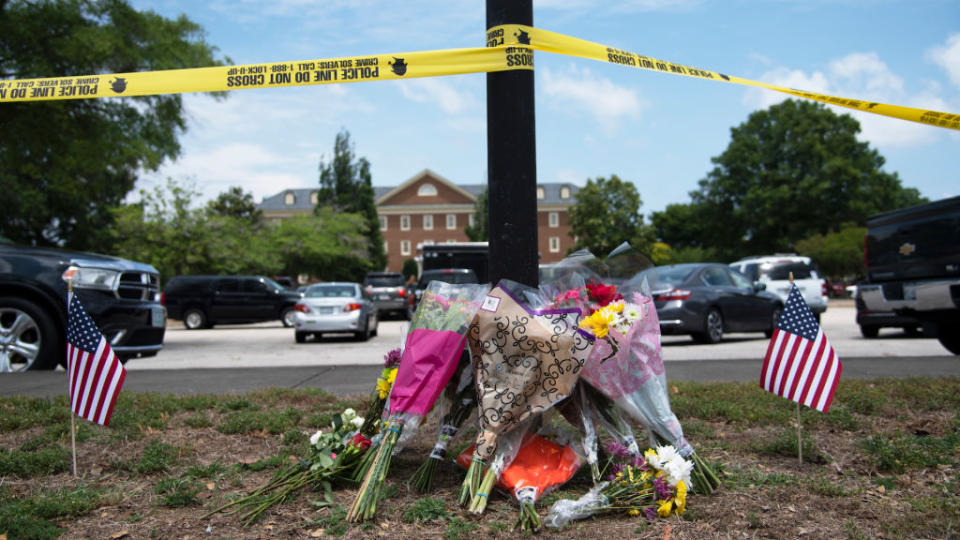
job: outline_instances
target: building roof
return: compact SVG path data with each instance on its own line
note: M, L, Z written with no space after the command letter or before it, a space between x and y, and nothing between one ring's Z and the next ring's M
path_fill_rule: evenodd
M264 198L257 208L264 211L279 210L294 210L311 211L314 206L310 200L310 194L319 188L293 188L284 190L274 195ZM538 183L537 186L544 189L544 199L538 199L538 205L569 204L575 202L576 197L579 187L571 183L558 182L554 183ZM486 188L487 184L453 184L475 197L480 196ZM374 186L374 200L378 200L398 187L396 186ZM561 190L564 186L570 188L571 197L567 199L561 198ZM292 205L285 204L285 195L292 192L296 202Z

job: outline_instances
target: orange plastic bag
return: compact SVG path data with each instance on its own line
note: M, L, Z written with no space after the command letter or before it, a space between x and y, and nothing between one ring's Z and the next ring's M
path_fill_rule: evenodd
M569 446L562 446L537 434L527 434L514 460L503 472L496 485L512 494L527 493L535 500L570 480L580 467L582 458ZM461 467L468 468L473 456L473 446L459 454L456 460Z

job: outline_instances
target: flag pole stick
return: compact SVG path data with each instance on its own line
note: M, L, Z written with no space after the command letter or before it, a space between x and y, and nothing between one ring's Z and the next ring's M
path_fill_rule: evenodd
M800 403L796 401L797 436L798 444L798 463L802 464L802 429L800 407ZM794 283L794 279L793 272L789 272L789 281L792 287Z
M72 454L72 472L74 477L77 477L77 464L76 441L76 435L75 416L70 405L70 396L68 391L68 409L70 417L71 448ZM68 297L68 303L69 301L69 295L72 294L72 276L67 279ZM68 382L69 380L69 371L68 373ZM68 370L69 368L69 361L68 363Z

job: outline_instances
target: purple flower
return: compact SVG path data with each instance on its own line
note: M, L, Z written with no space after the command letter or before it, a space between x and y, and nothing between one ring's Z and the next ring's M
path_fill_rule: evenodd
M385 368L394 368L399 366L401 357L401 351L399 348L395 348L387 353L384 357L385 361Z
M646 507L644 510L645 517L649 520L656 520L658 516L656 511L651 505L650 507Z
M615 457L620 460L626 460L631 457L630 451L622 444L616 441L611 441L606 447L607 452L611 454Z
M609 476L608 475L608 480L612 481L616 479L617 474L623 471L624 465L620 463L613 463L611 466L611 472Z
M665 500L671 498L673 494L671 487L665 478L660 476L654 478L653 482L655 490L656 498L659 500Z
M632 465L637 468L641 469L643 471L649 470L648 469L645 459L642 455L634 456Z

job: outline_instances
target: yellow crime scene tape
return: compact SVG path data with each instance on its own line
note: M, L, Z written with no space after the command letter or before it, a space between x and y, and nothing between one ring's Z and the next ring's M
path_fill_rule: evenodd
M0 80L0 102L59 100L150 95L195 92L206 92L261 88L270 88L440 76L519 69L533 69L530 50L504 47L500 48L472 48L347 57L298 61L143 72L15 80ZM523 63L522 57L529 57L528 65Z
M596 43L523 25L501 25L487 30L488 47L493 42L503 46L528 46L536 50L586 58L622 66L721 82L759 87L843 107L944 128L960 130L960 115L935 111L827 95L779 86L657 59Z
M243 65L144 72L14 80L0 80L0 103L9 102L115 97L314 85L440 76L522 69L533 70L533 50L581 57L617 65L714 81L758 87L848 108L960 131L960 115L827 95L779 86L662 60L557 33L521 25L502 25L486 30L486 48L470 48Z

